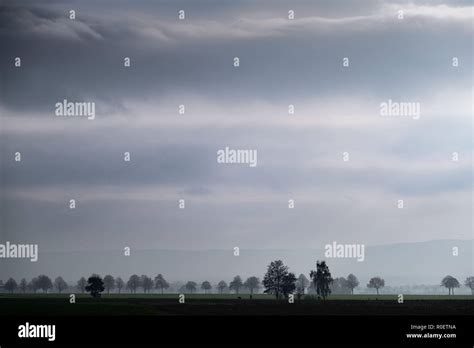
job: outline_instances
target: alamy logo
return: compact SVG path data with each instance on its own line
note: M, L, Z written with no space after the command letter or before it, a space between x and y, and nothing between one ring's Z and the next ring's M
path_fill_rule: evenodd
M13 244L8 241L4 244L0 244L0 258L29 258L31 262L36 262L38 259L38 244Z
M330 258L357 258L357 261L362 262L365 258L364 250L366 245L362 244L338 244L335 241L331 244L325 245L325 257Z
M88 120L95 120L95 102L70 102L64 98L63 102L57 102L55 105L55 112L56 116L82 117L87 117Z
M419 119L421 115L420 114L420 102L395 102L390 99L386 102L382 102L380 105L380 116L404 116L411 117L415 120Z
M55 325L40 325L30 324L27 322L23 325L19 325L18 330L18 338L48 338L48 341L55 341Z
M257 167L257 150L230 149L229 147L225 147L225 149L221 149L217 151L217 163L240 164L247 164L251 167Z

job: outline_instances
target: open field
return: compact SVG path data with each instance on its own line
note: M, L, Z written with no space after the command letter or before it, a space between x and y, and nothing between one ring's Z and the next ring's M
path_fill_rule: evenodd
M326 301L311 299L296 300L293 305L284 300L275 300L272 296L260 294L254 296L252 300L248 299L248 294L237 295L231 294L190 294L186 295L186 304L179 304L177 294L138 294L134 295L126 294L117 294L105 295L100 299L93 299L87 295L77 295L75 304L69 304L69 294L25 295L16 294L12 295L2 294L0 298L0 315L63 315L67 316L86 315L100 316L115 315L472 315L474 311L474 296L465 296L407 295L403 304L397 303L397 295L350 295L332 296Z

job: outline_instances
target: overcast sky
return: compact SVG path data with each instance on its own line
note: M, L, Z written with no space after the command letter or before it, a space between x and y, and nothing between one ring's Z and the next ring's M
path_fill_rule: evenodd
M103 1L99 4L88 1L19 1L0 7L1 123L1 241L39 243L41 250L121 249L125 246L144 249L320 248L333 241L368 245L441 239L472 239L472 166L473 10L472 1L364 1L248 1ZM218 164L215 152L226 147L258 150L258 167ZM55 117L55 103L64 100L96 103L96 119ZM420 103L421 118L380 116L380 104L389 100ZM131 57L131 68L123 67L123 57ZM122 161L125 151L131 152L131 163ZM77 200L77 209L69 210L69 199ZM178 209L178 199L186 199L186 209ZM14 67L14 57L21 57L22 67ZM23 155L20 163L13 161L17 150ZM233 57L240 57L240 68L233 67ZM295 105L295 115L288 115L288 104ZM68 19L70 9L76 10L76 20ZM185 10L185 20L178 20L178 10ZM288 10L295 10L295 20L288 20ZM178 114L178 105L185 104L185 115ZM452 152L459 152L459 162L452 162ZM288 209L288 199L295 199L295 209ZM349 57L350 67L343 67L342 58ZM397 209L397 200L404 199L404 209ZM344 162L342 152L348 152L351 160ZM459 67L452 67L453 56L458 58Z

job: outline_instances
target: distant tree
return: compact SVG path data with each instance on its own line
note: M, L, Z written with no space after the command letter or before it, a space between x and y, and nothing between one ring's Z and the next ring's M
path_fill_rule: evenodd
M140 277L137 275L135 274L131 276L130 277L127 283L127 287L131 292L132 294L136 293L137 288L140 286Z
M330 285L331 293L336 294L342 295L343 294L349 294L351 293L351 289L346 278L342 277L334 278Z
M217 287L220 293L222 294L223 292L227 287L227 283L223 280L222 280L218 283Z
M288 267L284 265L281 260L272 261L268 266L266 273L263 280L263 284L265 288L264 292L269 293L275 295L278 300L282 294L285 298L286 297L295 290L295 286L296 278L293 273L288 272Z
M115 281L117 289L118 289L119 294L120 294L122 289L125 285L123 280L119 277L117 277Z
M328 266L325 261L316 261L316 271L310 271L310 277L315 285L316 293L324 299L331 293L330 285L333 280Z
M202 289L205 291L206 295L208 291L212 289L212 287L209 281L204 281L201 285L201 289Z
M87 286L85 288L86 291L90 293L93 298L99 298L101 297L101 293L105 290L104 285L104 283L102 279L99 275L95 274L94 274L89 277L87 282L88 282Z
M195 291L197 287L197 284L193 281L188 281L185 286L185 289L190 292L193 293L193 291Z
M472 295L474 295L474 276L469 276L471 277L467 277L464 284L465 284L465 286L470 288L471 290Z
M144 293L149 293L151 289L152 290L154 285L153 280L149 277L145 275L142 275L140 279L140 283L144 291Z
M19 288L24 294L28 288L28 284L25 278L24 278L20 280Z
M253 276L248 278L247 279L243 285L248 289L250 290L250 298L252 299L254 291L254 290L258 290L260 283L260 281L258 277Z
M83 293L85 292L85 288L87 284L87 280L83 277L82 277L78 280L77 285L77 289Z
M107 292L108 295L112 289L113 290L115 287L115 280L113 276L111 275L106 275L103 280L104 282L104 286Z
M155 287L161 291L161 294L163 294L163 290L169 288L169 284L162 275L163 274L158 274L155 278Z
M449 295L454 295L454 288L459 288L460 286L460 285L459 281L455 278L449 275L448 275L444 277L441 282L441 286L448 288L448 291Z
M305 290L309 285L309 281L304 274L300 274L296 281L296 285L295 283L296 288L296 292L299 298L303 295L305 294Z
M30 292L36 293L39 288L38 283L38 279L39 278L35 277L28 283L28 288Z
M58 291L60 293L65 289L69 286L68 285L64 280L63 278L59 276L54 281L54 286Z
M235 294L239 294L240 289L243 287L243 283L241 278L238 274L237 276L235 276L233 280L230 282L229 287L230 290L233 290L237 293Z
M379 289L385 286L385 280L379 277L373 277L373 279L372 277L367 285L368 288L375 288L377 292L377 295L379 295Z
M348 275L347 279L347 283L349 287L351 289L351 293L352 295L354 293L354 289L359 286L359 281L355 275L351 273L351 274Z
M13 278L9 278L5 283L4 286L5 290L10 291L8 292L12 293L18 288L18 284L17 283Z
M43 290L43 293L47 293L49 289L53 288L53 285L51 280L48 276L44 275L40 275L39 277L38 275L38 283L37 281L38 288Z

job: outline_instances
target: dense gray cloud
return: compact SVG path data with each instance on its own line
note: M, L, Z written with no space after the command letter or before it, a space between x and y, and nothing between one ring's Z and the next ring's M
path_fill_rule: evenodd
M0 8L1 113L1 239L39 242L46 250L109 249L131 245L136 248L229 249L236 245L246 248L317 248L333 240L377 244L452 238L472 238L472 127L472 7L470 2L311 1L291 2L297 18L292 22L286 18L289 7L285 1L191 1L131 2L53 1L47 2L19 1ZM63 100L97 102L96 120L55 118L54 103ZM258 149L258 167L218 165L216 161L216 150L226 147ZM421 103L421 119L381 118L378 105L388 99ZM70 197L79 200L75 212L66 208ZM187 199L186 210L176 209L179 198ZM398 198L406 201L405 211L395 209ZM186 10L186 21L177 21L177 10ZM66 18L71 8L78 12L75 22ZM132 152L132 162L122 162L123 152ZM12 161L15 151L22 152L22 163ZM286 208L289 198L296 199L296 210ZM239 56L242 65L237 69L232 66L233 57ZM22 57L22 68L13 67L13 58ZM342 68L342 57L350 57L350 68ZM296 115L287 115L288 104L295 104ZM186 115L178 115L177 106L185 103ZM342 152L350 151L351 161L342 162ZM122 67L125 56L131 57L132 67ZM452 57L458 57L460 64L456 69L451 66ZM459 152L460 161L452 162L452 152ZM404 9L405 19L397 18L397 10Z

